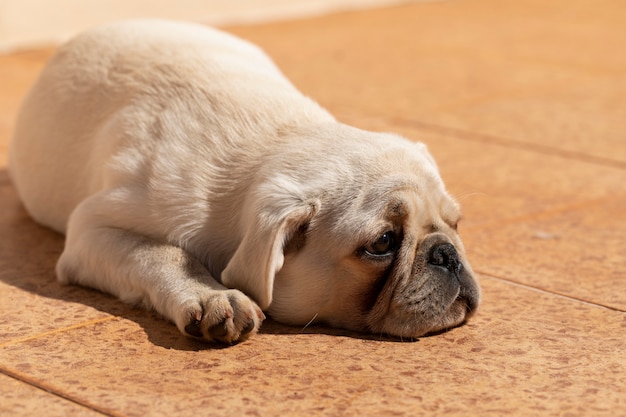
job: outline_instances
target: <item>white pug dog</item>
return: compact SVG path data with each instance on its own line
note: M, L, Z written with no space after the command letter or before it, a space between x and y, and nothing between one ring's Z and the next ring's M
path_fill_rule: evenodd
M160 21L131 21L111 24L83 33L58 50L28 95L19 115L9 156L11 175L28 212L39 222L67 235L66 244L55 270L60 281L98 288L131 303L143 303L173 321L184 334L206 340L233 343L247 339L257 331L266 313L287 325L320 322L349 329L412 338L462 324L478 307L480 292L456 230L460 215L457 203L450 197L425 146L393 135L367 132L337 122L328 112L296 90L262 51L247 42L204 26Z

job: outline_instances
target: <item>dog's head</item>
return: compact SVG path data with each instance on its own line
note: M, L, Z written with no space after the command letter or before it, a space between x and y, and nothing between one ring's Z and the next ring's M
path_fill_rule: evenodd
M242 242L222 275L225 284L242 290L250 295L278 321L303 325L313 320L348 329L412 338L453 327L462 323L476 310L480 297L479 287L464 252L457 230L460 214L459 206L446 191L435 164L425 147L388 135L379 135L369 143L361 137L357 151L346 151L346 140L325 144L325 155L332 155L317 163L318 176L304 157L297 174L284 176L286 166L266 176L248 207L246 217L251 219Z

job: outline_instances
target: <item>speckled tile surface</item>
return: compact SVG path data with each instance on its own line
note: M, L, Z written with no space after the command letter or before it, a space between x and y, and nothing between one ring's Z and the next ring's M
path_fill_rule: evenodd
M623 267L626 263L626 253L623 248L626 235L626 193L612 198L601 199L553 213L549 212L531 219L513 224L496 225L466 232L466 244L469 248L469 255L480 272L512 280L560 294L603 305L622 311L626 311L626 277ZM626 341L626 329L623 334ZM488 251L480 250L489 247Z
M63 417L71 416L82 417L96 417L104 415L82 405L71 402L54 394L49 393L37 387L34 387L22 381L0 374L0 415L5 416L13 416L17 415L30 416Z
M64 238L33 223L20 206L5 169L10 131L20 99L52 50L41 50L0 57L0 414L12 416L53 415L166 416L291 416L483 415L618 416L626 407L626 275L622 274L626 250L626 148L625 133L626 61L619 41L626 36L625 7L609 0L498 2L494 0L462 0L451 2L424 3L281 23L231 28L267 49L296 85L336 113L339 118L364 128L394 131L429 144L449 188L464 206L465 219L460 228L471 262L480 275L485 296L480 311L467 325L435 336L405 342L317 327L302 329L283 326L268 320L255 338L231 348L217 349L182 337L174 326L152 313L126 306L106 295L88 289L61 286L54 280L53 269Z

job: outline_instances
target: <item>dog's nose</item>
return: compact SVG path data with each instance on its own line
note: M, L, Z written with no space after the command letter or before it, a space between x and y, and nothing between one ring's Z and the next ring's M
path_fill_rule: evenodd
M445 268L455 275L459 274L462 268L462 264L459 260L458 254L454 246L449 243L441 243L433 246L430 251L428 263L431 265L437 266Z

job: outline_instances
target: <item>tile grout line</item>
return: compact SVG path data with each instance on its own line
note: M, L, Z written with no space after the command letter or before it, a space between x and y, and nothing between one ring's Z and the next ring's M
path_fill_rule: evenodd
M118 317L112 316L79 323L75 325L70 326L52 330L34 335L17 339L11 340L4 342L0 343L0 348L33 340L43 337L68 331L92 325L114 320L118 320Z
M616 312L626 314L626 310L615 307L586 300L579 298L550 291L541 288L515 281L510 279L499 277L493 274L476 270L477 273L488 278L489 279L521 288L539 292L544 294L558 297L566 300L584 304L587 305L597 307Z
M16 380L60 398L103 415L110 417L124 417L124 415L108 410L103 409L100 407L87 401L83 401L61 392L44 382L35 380L27 375L14 370L10 370L0 364L0 373ZM85 327L96 324L118 320L120 318L113 316L91 320L74 325L37 334L32 336L11 340L0 344L0 348L33 340L47 336L65 332Z
M393 126L395 124L400 126L411 127L420 130L456 137L461 139L519 149L536 153L562 157L568 159L573 159L592 164L611 167L626 170L626 162L609 158L585 154L580 152L556 148L549 146L515 140L482 133L477 133L460 129L447 127L409 119L395 118L392 119L382 118L380 119L389 123Z
M0 367L0 374L4 374L6 376L33 387L46 392L51 395L58 397L64 400L85 408L108 417L125 417L125 415L114 412L110 410L106 410L92 403L78 399L58 391L44 382L35 380L24 374L15 371Z
M562 205L555 205L549 208L514 217L503 218L502 220L497 221L480 223L472 226L463 227L462 231L469 230L481 230L504 225L510 225L519 223L536 221L565 214L599 206L609 201L615 200L616 196L615 194L593 199L578 201L579 202Z

